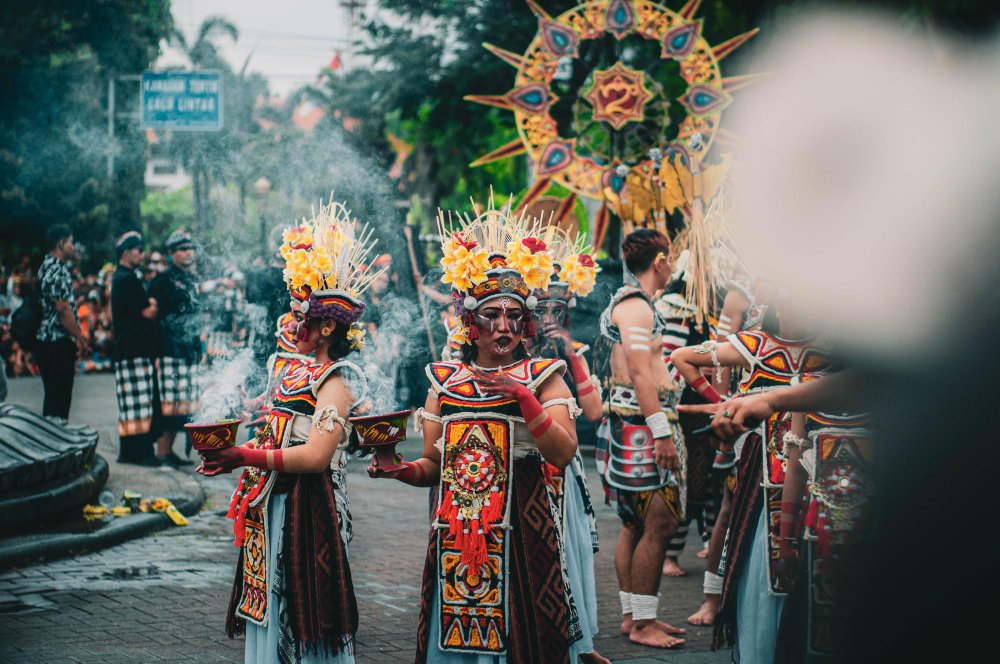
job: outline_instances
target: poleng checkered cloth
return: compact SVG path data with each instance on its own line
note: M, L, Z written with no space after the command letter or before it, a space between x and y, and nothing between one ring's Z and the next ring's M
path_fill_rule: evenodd
M194 363L189 363L180 358L162 357L158 361L158 372L161 408L163 416L186 416L191 414L196 410L198 400L200 396L196 376L198 365Z
M153 415L154 383L154 366L152 360L144 358L131 358L114 362L117 401L119 413L118 420L118 431L120 436L131 436L150 432Z

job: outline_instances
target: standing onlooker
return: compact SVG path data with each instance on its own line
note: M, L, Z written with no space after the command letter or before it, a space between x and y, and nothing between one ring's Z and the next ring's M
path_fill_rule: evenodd
M42 310L42 319L37 335L36 355L40 367L44 390L43 415L68 419L70 409L75 372L75 361L78 354L89 355L89 342L81 331L73 304L72 276L66 263L74 252L72 230L66 224L54 224L47 230L47 244L49 252L40 267L38 277Z
M174 439L197 406L198 392L195 373L202 354L200 309L197 283L195 279L195 251L192 237L186 230L178 229L169 236L166 243L166 249L170 256L171 266L152 280L149 290L158 307L158 317L162 324L158 372L158 382L163 420L163 432L157 443L157 456L173 466L192 464L171 451Z
M120 261L112 281L111 299L113 339L113 355L118 407L118 430L120 441L119 462L160 465L153 452L153 421L158 405L156 397L154 364L157 348L157 301L147 295L144 284L139 278L136 271L143 262L143 238L137 231L128 231L114 243Z
M159 274L163 272L167 269L167 263L165 257L159 251L150 251L144 271L144 278L145 282L149 283Z

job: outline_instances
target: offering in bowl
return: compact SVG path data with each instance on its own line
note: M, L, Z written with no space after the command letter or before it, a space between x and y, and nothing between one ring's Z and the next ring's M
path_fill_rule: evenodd
M379 468L385 471L395 471L405 467L395 461L395 445L406 438L407 422L412 409L394 412L349 418L359 436L361 445L374 449Z
M193 448L198 451L227 448L236 445L237 431L243 419L230 419L218 422L203 424L190 423L183 425L191 438Z

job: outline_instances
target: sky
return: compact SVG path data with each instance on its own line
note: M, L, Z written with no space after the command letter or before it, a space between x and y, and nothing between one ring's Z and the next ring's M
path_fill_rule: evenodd
M249 55L248 71L261 73L268 79L271 92L284 95L305 84L315 82L322 68L327 66L339 50L344 67L351 67L349 13L342 5L345 0L189 0L172 0L172 11L176 26L190 43L194 41L198 29L205 17L222 16L236 25L240 33L238 42L234 44L228 37L218 37L215 42L234 70L239 70ZM156 67L187 63L178 50L166 45ZM366 4L363 0L354 4Z

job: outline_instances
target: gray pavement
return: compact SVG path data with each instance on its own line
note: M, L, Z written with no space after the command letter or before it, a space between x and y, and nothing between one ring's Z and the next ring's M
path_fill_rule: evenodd
M223 517L234 482L234 477L198 478L208 497L202 512L183 526L94 553L0 573L0 664L31 662L242 662L242 641L225 638L224 613L228 601L236 557L230 521ZM361 618L357 649L358 663L413 662L418 596L427 536L427 491L388 481L371 480L364 472L365 461L350 464L348 486L355 522L355 537L349 551ZM616 632L620 618L612 556L619 523L609 508L598 504L598 523L602 546L596 562L600 629L596 642L599 651L613 661L627 664L729 662L729 652L710 653L710 629L690 629L687 646L676 652L660 652L634 645ZM111 376L79 376L71 419L90 422L102 432L101 450L111 461L118 450L113 437L115 410ZM664 579L661 588L661 619L680 626L700 602L702 564L694 555L698 547L694 535L680 561L692 573L680 579ZM164 493L172 481L181 481L187 473L144 470L140 477L132 466L113 467L109 485L119 492L138 481L163 482ZM31 379L11 380L11 401L36 406L30 400ZM585 454L592 494L599 500L602 495L590 454ZM399 448L408 459L418 454L421 444L413 438Z

